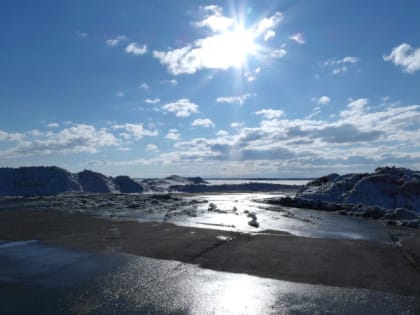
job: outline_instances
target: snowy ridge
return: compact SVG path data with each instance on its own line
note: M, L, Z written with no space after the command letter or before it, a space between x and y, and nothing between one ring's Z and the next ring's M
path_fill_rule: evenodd
M177 175L172 175L165 178L155 178L145 179L141 181L142 186L144 187L145 191L152 192L167 192L174 189L170 187L179 187L189 185L194 185L207 184L207 182L200 177L184 177Z
M354 174L349 174L341 176L337 174L332 174L315 180L308 183L302 190L297 193L296 197L307 200L327 202L342 204L360 204L370 206L376 206L388 209L404 208L412 211L420 212L420 172L403 168L389 167L381 167L376 169L374 173Z
M0 169L0 195L51 195L65 193L81 193L85 192L92 193L139 193L143 191L142 186L127 176L119 176L115 178L109 177L99 173L87 170L77 173L71 173L64 169L54 166L44 167L39 167L1 168Z

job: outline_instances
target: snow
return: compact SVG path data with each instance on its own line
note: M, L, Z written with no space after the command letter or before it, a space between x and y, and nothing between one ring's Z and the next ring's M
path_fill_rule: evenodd
M53 166L47 167L38 166L34 167L6 168L0 168L0 195L20 196L31 195L51 195L69 193L109 193L142 192L142 187L128 176L124 176L115 178L109 177L99 173L87 170L77 173L71 173L64 169Z
M391 225L401 225L416 228L420 227L420 172L403 168L389 167L376 168L374 173L348 174L342 176L335 174L324 176L310 182L301 189L294 197L272 198L264 201L270 204L288 207L333 211L343 215L350 215L379 220Z
M420 172L403 168L389 167L376 168L375 173L353 174L342 175L332 174L318 179L308 183L301 191L296 194L296 198L300 198L306 200L328 202L339 204L361 204L367 206L374 206L389 209L403 208L420 213Z

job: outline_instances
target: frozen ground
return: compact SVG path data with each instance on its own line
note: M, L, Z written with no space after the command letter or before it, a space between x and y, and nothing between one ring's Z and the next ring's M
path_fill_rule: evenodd
M0 209L52 209L69 212L76 212L118 220L137 220L143 222L168 222L183 226L217 229L249 233L271 233L275 231L284 231L299 236L336 238L361 239L383 242L391 242L390 238L383 225L377 222L315 210L291 208L265 204L263 199L285 196L285 193L270 194L266 193L229 193L224 194L195 194L191 195L177 194L144 195L140 194L81 194L26 197L0 197Z

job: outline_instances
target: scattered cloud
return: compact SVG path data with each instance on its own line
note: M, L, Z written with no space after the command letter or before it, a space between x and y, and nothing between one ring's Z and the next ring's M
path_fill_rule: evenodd
M147 51L147 45L141 45L135 42L131 42L133 43L128 44L125 49L125 52L129 54L140 55L144 55Z
M4 131L0 130L0 142L7 141L9 142L20 141L24 138L24 135L21 133L11 133Z
M341 59L339 59L333 58L328 60L323 63L326 67L332 68L331 73L334 75L347 72L350 66L351 66L359 62L359 58L352 56L347 56Z
M176 79L173 79L169 80L164 80L160 81L160 84L174 86L178 85L178 81Z
M114 47L127 40L128 40L128 37L124 35L120 35L113 38L109 39L105 41L105 44L110 47Z
M87 32L83 32L78 30L74 33L79 37L81 38L85 38L88 37L88 33Z
M177 141L175 140L179 140L181 136L178 130L176 129L170 129L165 137L167 139Z
M224 137L229 136L229 133L227 131L223 130L220 130L216 132L216 136L220 137Z
M158 147L154 144L147 144L146 149L146 151L153 152L159 152L159 151Z
M144 82L140 84L139 87L140 88L146 91L148 91L150 89L149 85L145 82Z
M232 122L230 125L231 127L236 129L237 128L241 128L245 126L245 123L241 122Z
M298 33L291 35L287 38L290 38L288 39L294 41L299 44L304 44L305 42L305 41L304 37L302 33Z
M50 131L46 133L36 132L31 132L31 138L9 134L9 138L15 140L19 141L16 146L0 151L0 156L7 158L26 156L52 154L57 153L61 154L88 153L97 153L99 148L119 145L118 139L111 133L105 129L97 129L93 126L84 124L75 124L70 127L65 128L57 132ZM3 134L0 131L0 140Z
M162 106L162 109L168 112L170 112L175 113L177 117L187 117L191 115L193 113L197 113L199 107L188 99L184 98L172 103L169 103Z
M280 58L284 57L287 53L287 52L284 48L280 48L280 49L271 50L269 54L269 57L274 58Z
M127 140L132 140L130 139L139 140L146 136L158 136L159 132L156 130L149 130L145 128L144 127L142 123L138 124L135 124L127 123L125 124L119 125L117 124L112 126L113 131L114 130L123 130L124 132L119 134L121 135L120 136Z
M354 161L363 160L363 165L369 162L375 166L381 161L388 161L394 159L420 159L420 154L413 153L412 145L417 146L420 136L417 131L420 126L420 105L414 105L372 110L367 99L354 99L349 101L345 109L340 111L333 121L309 119L284 119L282 113L274 112L267 110L260 113L263 118L258 127L247 127L242 123L232 123L233 135L223 130L217 132L215 138L197 138L176 143L175 148L179 150L163 155L170 163L201 162L211 163L215 161L224 161L223 165L229 161L240 161L245 164L253 161L259 165L276 165L280 167L294 167L307 170L324 165L338 164L343 165L351 165ZM256 168L261 172L261 166Z
M264 36L264 41L266 41L270 40L270 39L275 37L276 33L274 32L276 31L270 30L266 32Z
M125 92L123 91L119 91L115 93L115 96L120 97L124 97L125 96Z
M204 19L198 22L193 23L194 26L199 27L206 27L210 29L214 32L220 32L225 31L234 25L234 19L223 16L223 8L219 6L215 5L208 5L200 8L204 13Z
M215 127L215 124L210 119L204 118L206 119L197 119L192 122L192 126L199 126L207 128L210 127Z
M52 123L48 123L47 126L49 128L58 128L59 126L60 125L56 122L50 122Z
M147 98L146 100L145 98L145 103L152 104L156 104L160 102L160 99L158 98L152 98L154 99Z
M219 103L237 104L241 105L245 103L247 99L248 99L253 96L255 96L255 94L245 93L245 94L237 96L227 96L217 97L216 102Z
M263 109L256 112L254 113L257 115L261 115L266 119L271 119L278 118L284 115L284 111L280 110L268 109Z
M323 95L325 96L322 96L318 98L316 97L312 98L312 101L316 102L319 105L325 105L329 104L331 99L327 96Z
M256 34L265 34L277 26L283 19L283 14L280 12L276 12L274 15L268 18L263 18L258 24L255 31Z
M252 55L255 48L255 40L260 37L264 38L267 40L271 38L275 35L274 29L281 21L283 17L282 13L277 12L270 17L261 19L256 25L247 30L242 29L233 23L233 19L224 16L222 8L218 6L213 5L200 8L205 14L203 19L192 24L198 27L204 27L208 28L214 33L210 36L198 39L189 43L182 47L167 51L153 51L153 57L159 59L161 64L166 66L169 72L174 75L187 74L192 74L203 69L220 69L225 70L232 67L239 67L243 65L249 55ZM267 55L276 58L284 56L286 50L282 49L272 52Z
M414 73L420 69L420 48L414 48L410 45L406 43L402 43L402 44L398 46L393 48L391 52L388 56L383 56L384 61L391 61L393 64L402 68L404 72L409 73Z

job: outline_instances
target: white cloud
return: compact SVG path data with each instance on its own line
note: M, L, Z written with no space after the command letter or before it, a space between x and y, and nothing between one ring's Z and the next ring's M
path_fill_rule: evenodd
M152 104L156 104L160 102L160 99L158 98L152 98L154 99L147 98L146 100L145 98L145 103Z
M17 141L21 141L24 137L25 136L21 133L11 133L4 131L0 130L0 142L3 141L13 142Z
M123 91L117 91L119 92L115 93L115 96L120 97L124 97L125 96L125 92Z
M410 45L406 43L402 43L402 44L398 46L393 48L391 53L387 56L383 56L384 61L391 61L395 65L400 67L407 73L413 73L420 70L420 48L414 48Z
M225 31L231 27L234 23L234 20L223 15L223 9L219 6L214 5L211 5L200 8L205 12L205 18L201 21L193 23L197 27L206 27L210 29L214 32L220 32Z
M263 109L256 112L254 113L257 115L261 115L266 119L271 119L280 117L284 115L284 111L280 110L268 109Z
M197 113L199 107L188 99L184 98L172 103L169 103L162 106L162 109L168 112L171 112L176 113L177 118L178 117L187 117L189 116L193 113Z
M140 84L139 87L140 88L146 91L148 91L150 89L149 85L145 82L144 82Z
M127 40L128 39L127 36L123 35L119 35L114 38L109 39L105 41L106 45L110 47L113 47L118 45L122 42Z
M274 15L268 18L263 18L258 24L255 31L256 34L263 34L270 30L274 28L281 22L283 18L283 14L280 12L276 12Z
M284 57L287 53L287 51L283 48L278 49L273 50L269 53L269 57L274 58L280 58Z
M318 98L315 98L315 101L318 103L316 104L322 105L326 105L330 102L330 98L327 96L322 96Z
M245 93L245 94L237 96L229 96L217 97L216 102L219 103L238 104L242 105L243 104L244 104L247 99L253 96L255 96L255 94Z
M210 127L215 127L215 125L210 119L204 118L206 119L197 119L192 122L192 126L199 126L207 128Z
M345 58L339 59L334 58L327 60L324 62L324 66L331 68L332 68L331 73L335 75L337 75L341 73L344 73L348 71L349 67L359 62L359 58L352 56L346 56Z
M189 161L188 165L197 161L209 163L217 162L226 167L229 161L240 161L245 164L248 160L263 165L276 165L310 169L319 167L327 164L333 168L333 164L352 165L357 168L358 163L375 167L381 162L416 159L420 162L420 154L416 154L420 137L418 130L420 126L420 105L403 106L373 111L369 108L367 99L350 100L345 109L339 112L334 121L318 120L308 118L287 120L276 117L270 117L270 111L260 112L264 117L259 126L250 128L241 123L232 123L233 135L223 131L216 132L216 138L196 138L188 141L178 142L174 147L180 151L171 152L166 158L171 159L172 163ZM279 113L274 112L277 117Z
M181 136L177 129L170 129L166 136L165 137L166 139L173 140L175 141L180 139Z
M115 125L112 126L113 130L122 130L126 131L122 133L119 135L126 139L132 139L139 140L141 139L145 136L158 136L159 132L156 130L149 130L145 128L144 127L142 123L138 124L137 124L125 123L127 124L117 125L119 124Z
M264 40L267 41L272 38L274 38L276 34L275 31L271 30L270 30L266 32L264 36Z
M153 152L159 152L159 151L158 147L154 144L147 144L146 149L146 151Z
M246 125L242 122L232 122L230 125L231 127L236 129L237 128L241 128L245 126Z
M58 128L59 126L59 124L55 122L50 122L52 123L48 123L47 126L49 128Z
M295 33L297 34L290 35L288 38L293 41L294 41L299 44L304 44L305 42L305 41L304 37L302 33Z
M147 51L147 45L140 45L134 41L126 46L125 51L127 53L137 55L142 55L146 53Z
M94 126L82 124L76 124L72 126L55 133L50 131L46 133L31 133L34 139L30 140L21 138L19 142L16 146L0 152L1 156L10 158L15 157L51 154L58 153L62 154L67 153L96 153L101 147L118 146L119 144L117 138L111 133L105 129L96 129Z
M209 14L204 20L195 23L196 26L207 27L213 30L214 34L204 38L200 38L192 42L187 44L183 47L167 51L153 51L153 57L159 59L161 64L165 65L170 73L174 75L185 74L192 74L203 69L221 69L225 70L232 67L241 67L246 61L249 56L255 54L255 45L254 41L261 36L265 37L266 41L274 35L273 30L282 20L282 13L276 12L272 17L261 19L257 25L247 30L242 30L238 27L231 26L229 22L231 19L223 16L221 8L217 6L208 6L203 9ZM272 53L272 57L278 58L284 56L285 52L283 48Z
M220 137L224 137L229 136L229 133L227 131L223 130L220 130L216 132L216 136Z
M160 84L166 85L175 86L179 83L178 82L176 79L172 79L170 80L164 80L160 81Z

